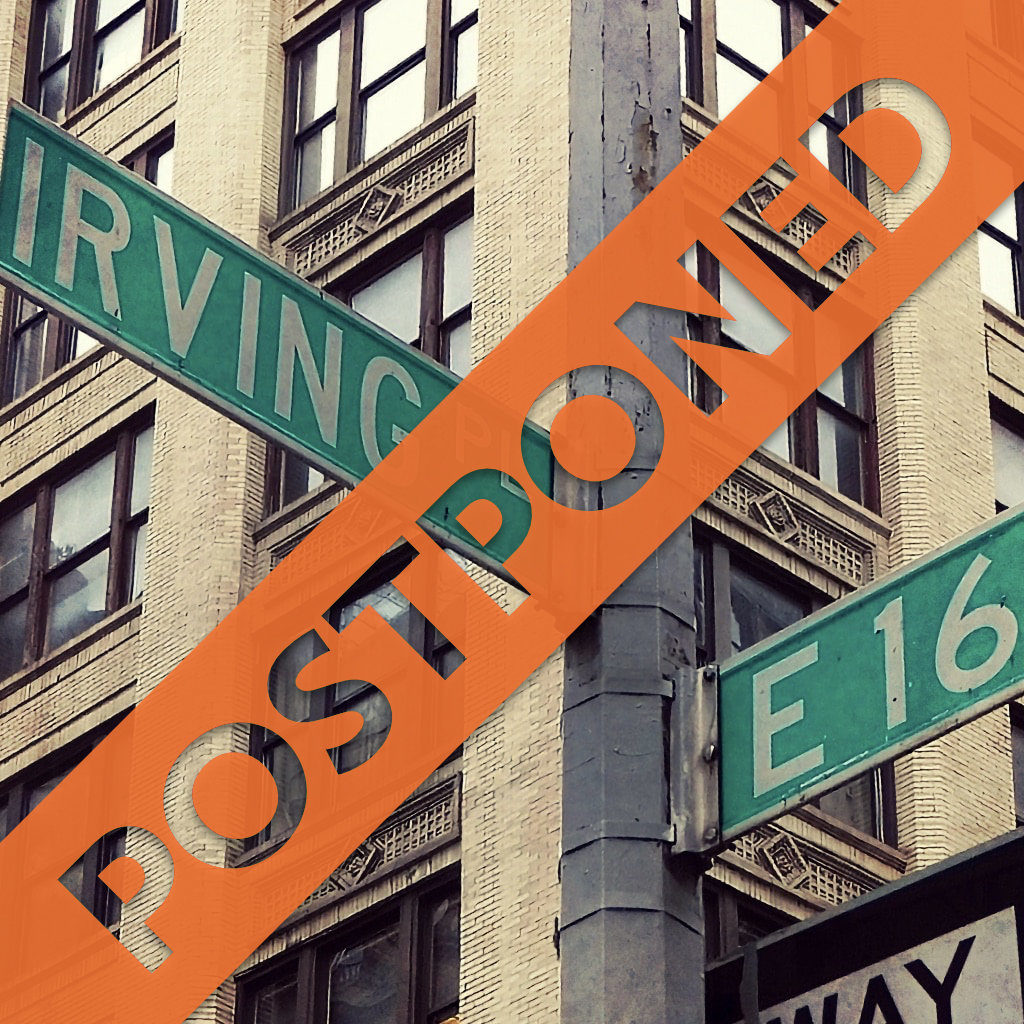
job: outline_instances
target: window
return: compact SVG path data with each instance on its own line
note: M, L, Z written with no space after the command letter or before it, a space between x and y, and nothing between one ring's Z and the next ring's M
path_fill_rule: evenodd
M981 289L984 295L1015 313L1020 314L1022 310L1021 273L1023 252L1021 222L1021 195L1016 192L1009 196L981 226L978 235Z
M469 372L471 365L473 219L469 217L425 229L401 254L365 272L351 283L333 292L361 315L450 368L461 377ZM324 482L324 475L293 454L272 447L268 457L267 514L273 513Z
M50 793L99 741L108 730L106 726L75 746L74 751L65 751L32 766L28 775L22 773L0 791L0 841ZM98 879L99 873L108 865L125 854L126 829L119 829L106 835L88 851L61 877L61 881L84 906L105 926L115 930L120 920L121 904L112 891Z
M380 153L443 106L473 90L476 85L477 41L477 0L379 0L363 7L348 6L333 18L327 30L295 49L290 56L287 136L291 141L288 207L296 208L329 186L348 169Z
M299 690L294 684L300 670L323 650L322 641L308 633L288 647L275 664L269 683L273 704L292 721L318 720L351 710L361 714L364 723L356 738L330 752L340 773L352 769L368 761L385 742L391 725L391 707L378 689L365 682L343 682L314 691ZM464 657L390 583L411 562L415 552L406 546L382 558L331 607L326 616L329 625L339 633L366 608L372 608L446 679L461 663ZM301 773L294 755L279 737L262 729L253 729L250 738L250 753L266 766L275 780L280 796L278 808L269 825L248 844L253 847L287 834L297 824L304 806L305 794Z
M148 51L179 28L183 9L183 0L35 0L29 41L28 80L26 84L26 100L48 118L60 123L70 110L135 66Z
M991 424L995 481L995 505L997 513L1020 504L1024 501L1024 418L1014 414L1006 406L993 407L993 416Z
M788 577L780 570L758 561L712 536L695 538L695 585L698 664L719 663L798 621L825 603L823 596ZM894 773L891 764L857 778L813 801L819 809L865 833L895 845Z
M683 94L700 101L705 100L701 69L713 71L719 119L725 118L820 21L821 13L797 0L679 0L681 69ZM864 195L860 165L837 136L858 112L845 96L812 127L807 141L810 150L835 176L859 195ZM706 54L702 52L700 35L696 27L701 22L716 26L715 50Z
M705 959L710 961L725 957L748 943L756 941L792 923L794 919L780 910L758 901L706 876L702 884L705 930Z
M1019 703L1015 701L1010 703L1011 742L1015 813L1015 824L1018 828L1024 826L1024 707Z
M439 882L430 882L398 896L368 914L325 935L291 953L282 965L272 963L240 981L237 1019L245 1024L394 1024L442 1024L458 1013L460 933L460 900L458 880L449 877Z
M57 369L101 345L97 339L44 309L16 291L8 289L5 306L3 342L0 346L0 404L6 404L18 398L50 375ZM161 136L124 163L166 192L170 192L173 163L173 133Z
M874 509L878 504L871 377L871 342L854 352L783 425L764 442L763 447L808 472L851 499ZM683 263L735 318L730 322L711 317L689 317L689 329L703 341L770 355L788 335L786 329L744 286L701 245L684 254ZM720 399L720 391L706 378L702 378L696 399L710 410ZM807 305L819 305L826 293L801 280L794 288Z
M137 422L122 428L104 443L76 456L74 468L52 474L29 491L9 501L0 513L0 679L59 647L143 593L143 556L147 529L153 426Z

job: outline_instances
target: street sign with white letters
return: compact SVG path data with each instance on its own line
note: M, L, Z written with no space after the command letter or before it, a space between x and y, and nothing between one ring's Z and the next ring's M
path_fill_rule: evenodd
M0 279L241 423L283 445L329 475L356 484L460 382L455 374L365 319L13 100L10 105L0 187ZM483 553L494 566L516 549L529 528L530 506L515 480L484 469L468 476L439 497L425 518L443 538L477 555L479 546L456 518L473 501L486 498L502 511L501 526ZM527 423L522 442L526 465L537 484L552 480L552 459L547 434Z
M721 835L725 841L947 731L1024 692L1024 585L1024 508L1005 513L957 541L779 633L722 664L719 676L720 793Z
M764 1024L1018 1024L1024 1017L1022 957L1024 929L1024 832L1019 830L929 869L882 887L835 910L777 933L712 966L706 974L706 1024L735 1024L757 1020Z

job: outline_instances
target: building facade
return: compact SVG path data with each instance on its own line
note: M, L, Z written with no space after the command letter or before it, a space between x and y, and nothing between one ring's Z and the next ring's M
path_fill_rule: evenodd
M595 708L615 709L616 653L629 652L624 624L659 647L666 615L686 634L673 668L689 670L731 655L1024 499L1024 195L1018 191L709 499L656 565L650 616L616 620L615 608L647 606L631 597L599 615L515 692L190 1018L240 1024L415 1024L698 1019L691 995L649 989L650 977L678 970L673 924L652 953L657 917L671 914L674 863L666 836L609 836L580 845L571 836L629 801L580 780L579 750L617 742L585 716ZM834 6L829 0L695 0L603 3L473 0L0 0L0 88L463 376ZM12 291L5 292L0 343L0 838L7 833L344 497L346 488L167 384ZM997 711L742 838L715 857L703 880L703 923L688 921L709 958L1006 831L1024 820L1024 712ZM883 81L840 100L809 133L808 148L891 228L925 196L948 141L920 99ZM854 240L816 273L796 253L820 224L808 208L777 235L759 217L789 179L777 165L738 201L727 220L810 306L838 286L866 254ZM731 323L648 310L635 328L648 336L677 333L755 352L772 352L785 330L710 253L696 246L683 262L736 317ZM150 969L168 953L144 921L155 905L142 895L122 907L96 874L124 852L157 874L168 868L131 828L85 856L64 879L86 908ZM905 110L923 130L923 170L895 197L851 157L836 136L861 110L880 104ZM300 798L289 761L270 736L228 730L191 754L197 763L215 750L247 750L272 769L281 799L272 823L249 843L196 834L203 859L233 866L265 856L288 837ZM330 613L339 627L371 605L444 675L461 655L389 586L405 562L398 549L343 595ZM362 763L386 740L389 713L368 691L315 697L364 715L364 731L338 756ZM683 367L680 380L698 404L716 402L714 383ZM547 422L579 381L554 385L534 411ZM667 817L667 778L632 798ZM168 814L189 816L187 777L167 797ZM474 569L498 600L514 604L514 590ZM609 881L615 867L644 861L631 879ZM637 653L641 676L668 663ZM311 696L296 718L324 714ZM657 30L648 49L637 17ZM642 698L667 708L671 692Z

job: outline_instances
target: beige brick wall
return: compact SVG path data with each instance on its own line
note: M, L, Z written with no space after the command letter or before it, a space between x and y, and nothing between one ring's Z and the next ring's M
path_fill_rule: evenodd
M893 531L890 552L892 569L972 528L994 513L988 378L976 240L968 239L894 314L875 335L876 382L882 510ZM1007 712L1002 709L907 756L897 763L897 800L900 844L911 853L911 867L925 866L1013 827L1012 784ZM933 181L944 165L945 141L924 101L886 85L880 90L884 103L906 112L915 124L927 125L923 142ZM872 208L891 229L927 197L929 182L917 180L893 198L876 182L872 188Z
M557 871L560 848L561 788L561 747L559 735L563 665L561 651L553 656L465 743L463 803L463 901L460 1018L468 1024L503 1024L516 1019L541 1024L558 1020L558 964L553 938L560 902ZM498 344L565 274L567 259L568 98L568 7L534 0L511 4L482 0L475 178L474 357L480 358Z

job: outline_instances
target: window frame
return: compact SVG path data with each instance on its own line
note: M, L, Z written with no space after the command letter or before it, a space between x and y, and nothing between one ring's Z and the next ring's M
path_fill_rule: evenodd
M285 44L286 58L282 167L279 213L282 217L316 199L352 170L385 156L398 139L377 152L363 157L365 118L363 107L366 99L385 88L421 62L425 65L424 110L418 126L454 102L466 99L475 93L475 85L461 96L455 97L457 36L479 23L478 10L451 25L451 0L427 0L425 46L364 86L359 83L363 15L377 1L367 2L345 2ZM300 130L297 125L300 55L330 37L337 30L339 34L338 90L333 113L335 128L333 170L333 180L318 192L299 200L298 191L297 158L300 143L323 129L332 119L329 110Z
M17 316L23 302L35 302L13 287L8 286L5 290L3 315L0 321L0 408L12 403L39 386L59 369L96 350L103 350L98 340L81 353L76 351L78 335L85 333L59 315L41 307L41 311L24 321L18 321ZM36 382L16 394L14 386L14 357L17 338L29 328L29 322L45 323L41 374ZM123 165L155 185L159 159L174 149L174 125L152 138L141 148L122 161Z
M334 629L340 630L338 613L347 606L370 595L375 590L392 582L416 558L416 551L409 543L402 543L380 558L336 600L324 614L324 620ZM404 639L422 659L443 677L443 659L455 648L410 601L407 609L409 629ZM337 699L332 686L326 686L309 694L309 722L350 710L367 692L373 692L370 683ZM288 746L284 741L264 728L256 726L250 728L248 754L273 773L273 751ZM244 842L244 858L248 864L263 857L291 834L291 828L271 833L271 822L257 834ZM329 752L336 764L341 747ZM461 754L460 746L445 763Z
M990 395L990 420L991 424L997 424L1020 439L1022 450L1024 450L1024 414ZM1014 506L1005 506L999 501L998 492L998 481L995 477L997 470L995 464L994 435L993 438L993 466L995 490L994 499L995 514L999 514Z
M258 997L272 985L296 977L296 1024L324 1024L328 1021L330 968L334 955L346 946L365 941L384 930L397 925L399 937L399 1019L405 1024L444 1021L446 1013L457 1014L459 1010L448 1007L428 1008L425 990L429 967L424 958L429 946L426 928L428 907L442 899L456 897L461 902L460 868L455 866L443 869L422 882L401 891L276 957L236 978L235 1019L242 1024L254 1024Z
M692 4L690 19L679 13L680 30L686 37L685 55L687 74L681 84L683 96L699 104L717 117L719 109L718 96L718 55L760 82L774 69L762 69L746 57L719 40L717 30L717 0L686 0ZM835 115L824 113L818 121L830 130L828 142L828 168L859 199L867 201L865 166L835 137L863 111L858 89L837 102ZM808 0L772 0L780 10L781 49L784 59L826 15Z
M820 483L873 512L880 510L880 489L878 460L877 414L874 373L874 338L870 336L850 358L859 358L862 366L863 414L855 412L824 393L819 387L786 418L790 457L772 454L816 478ZM860 437L860 499L847 495L821 478L819 415L823 412L856 428ZM784 268L764 250L751 245L764 261L808 306L820 304L828 295L827 290L815 285L789 268ZM726 347L743 349L742 345L727 336L725 321L713 316L697 316L690 314L687 322L703 342ZM720 295L719 262L706 248L697 245L697 280L714 298ZM699 407L710 413L722 402L722 391L708 376L698 370L696 374L695 400Z
M747 921L757 918L756 926L745 930L759 932L759 939L796 922L795 918L780 909L740 892L723 882L705 875L702 881L702 896L704 911L705 937L705 963L711 963L735 953L743 944L741 937L744 929L740 924L745 914Z
M32 538L26 582L0 600L0 615L25 601L26 612L21 664L0 678L0 682L48 658L57 650L93 627L89 627L53 647L48 645L48 634L51 623L51 591L55 583L106 550L108 554L105 590L104 619L134 601L131 593L135 566L130 546L137 531L149 523L150 504L134 513L130 510L138 437L154 426L154 410L151 406L127 419L101 438L83 448L0 505L0 521L5 521L24 510L33 508ZM114 456L112 491L108 525L102 534L62 561L50 565L49 541L52 535L54 497L57 489L109 454Z
M1013 283L1014 305L1008 310L1017 317L1024 315L1024 188L1019 187L1012 192L1014 212L1017 228L1017 237L1012 237L986 219L979 226L978 231L1002 246L1009 251ZM984 301L992 303L1002 309L1007 309L1000 300L986 293L980 273L980 263L981 257L979 252L979 287Z
M140 62L158 45L177 33L173 20L183 0L136 0L102 27L95 28L95 20L100 0L68 0L75 7L72 17L72 35L69 50L46 68L42 67L42 50L45 18L39 15L44 5L38 0L33 0L28 37L25 87L24 92L26 105L38 110L41 97L41 82L45 74L66 59L68 70L64 109L57 123L62 125L79 105L112 86L132 69L128 70L100 88L95 88L97 42L131 20L142 9L144 13L143 41Z
M695 596L701 607L697 620L697 668L706 663L721 664L733 656L732 645L731 571L733 563L781 593L804 603L807 617L829 603L825 595L793 577L784 570L734 542L730 542L714 531L702 526L694 531ZM847 831L868 836L893 848L898 846L894 763L890 761L872 770L872 803L873 831L868 833L818 807L821 797L809 801L817 814L824 815Z
M129 712L123 712L111 720L90 730L83 736L41 758L0 785L0 841L29 815L28 800L32 790L56 777L61 777L74 769ZM99 881L98 874L117 857L112 854L111 833L103 837L104 843L94 843L83 856L83 906L116 935L120 925L120 902L111 890ZM117 918L112 917L116 908Z
M446 208L442 213L407 233L396 243L381 250L327 289L331 296L349 306L356 292L378 280L407 260L422 254L420 289L419 332L415 343L407 343L444 366L450 366L450 332L467 323L472 324L473 301L444 316L444 240L447 233L474 218L473 199L470 195ZM268 443L265 468L264 517L271 516L311 493L327 481L336 481L333 477L323 474L294 453L276 444ZM289 475L314 472L324 478L300 494L290 495Z

